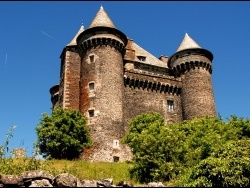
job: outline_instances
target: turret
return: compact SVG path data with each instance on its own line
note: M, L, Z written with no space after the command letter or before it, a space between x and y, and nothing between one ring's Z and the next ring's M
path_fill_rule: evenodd
M118 159L122 160L122 156L116 153L119 146L119 140L124 135L123 120L123 100L124 96L123 57L125 51L125 47L127 43L127 36L117 29L102 6L87 30L81 33L77 39L77 45L78 45L81 57L80 86L80 109L81 113L88 117L88 122L91 129L92 138L94 139L94 144L93 151L89 152L86 152L84 157L91 161L113 161ZM86 157L86 153L90 154Z
M84 29L83 25L82 25L75 36L74 37L69 44L64 47L62 52L60 56L61 61L60 74L60 83L50 88L51 99L52 105L52 109L59 107L66 109L74 109L79 110L79 95L80 63L80 58L76 41L76 39L79 35L81 33L85 30Z
M76 41L76 39L79 35L81 33L85 30L84 29L83 25L82 25L70 43L65 46L60 56L61 61L60 76L60 82L58 87L58 97L57 106L58 106L65 109L72 109L79 110L79 91L80 69L80 58Z
M59 85L57 84L58 85L54 85L54 86L49 89L51 90L49 90L51 95L52 109L54 109L58 107L59 107L59 103L58 99L59 95Z
M212 83L211 77L212 69L212 64L213 56L211 52L207 50L200 47L191 37L186 34L176 53L171 56L168 61L168 66L173 70L175 77L182 77L182 90L181 95L182 101L183 119L186 120L191 119L195 117L209 116L213 117L217 115L216 114L214 99Z

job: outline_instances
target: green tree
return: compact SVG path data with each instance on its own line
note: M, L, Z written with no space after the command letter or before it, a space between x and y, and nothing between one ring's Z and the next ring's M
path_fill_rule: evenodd
M212 155L205 159L201 161L193 168L189 178L189 183L185 186L195 186L202 187L206 186L227 187L249 187L250 183L249 181L250 173L250 139L242 139L244 140L229 141L221 147L216 149L212 154Z
M241 117L240 118L236 117L238 116L232 115L230 119L228 121L228 125L232 127L234 127L239 130L237 131L239 139L244 138L250 138L250 119L246 119Z
M73 159L79 156L80 153L87 147L91 146L92 142L89 133L90 129L86 126L86 117L82 116L80 112L75 110L67 110L58 108L53 111L51 115L44 113L42 117L40 122L36 128L36 130L38 137L37 144L41 154L48 159L52 158L59 159Z
M211 157L212 153L225 146L230 141L237 141L237 140L249 138L250 122L242 118L231 117L228 122L225 122L221 119L208 117L196 118L178 123L170 124L165 124L162 116L156 113L145 113L131 119L129 124L130 129L122 140L131 147L134 155L133 162L133 166L129 173L140 182L157 181L166 181L175 179L177 183L176 186L182 186L188 182L189 183L197 180L189 177L194 167L201 162ZM203 176L201 177L204 181L204 186L211 185L211 182L206 179Z
M131 119L130 124L129 122L130 128L125 137L123 138L123 142L127 144L132 148L133 156L133 167L130 171L131 176L136 178L139 182L145 182L161 180L167 180L172 177L178 172L178 168L179 158L184 156L180 155L185 150L179 142L181 142L181 137L183 136L183 132L174 132L167 126L165 124L163 117L157 113L152 112L150 113L144 113Z

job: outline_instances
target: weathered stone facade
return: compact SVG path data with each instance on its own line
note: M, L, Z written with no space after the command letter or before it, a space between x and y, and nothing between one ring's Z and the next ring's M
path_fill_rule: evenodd
M190 37L186 34L176 53L169 57L163 56L157 58L142 48L115 27L112 21L102 7L101 7L88 29L84 30L83 25L71 42L65 47L61 55L61 61L60 84L53 86L50 90L52 103L54 108L59 107L70 109L77 109L88 118L88 124L91 129L91 134L94 141L94 146L83 153L82 158L91 161L123 161L130 160L132 156L130 149L126 146L118 143L128 129L128 122L131 118L144 112L154 111L160 113L165 119L169 123L181 121L203 116L216 116L212 83L211 78L213 54L207 50L202 48Z

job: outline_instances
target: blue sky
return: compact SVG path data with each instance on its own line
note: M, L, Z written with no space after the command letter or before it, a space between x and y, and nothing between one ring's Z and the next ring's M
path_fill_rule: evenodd
M1 84L0 105L0 145L4 143L8 129L13 125L17 126L9 148L22 147L26 148L29 156L33 150L33 144L37 138L35 128L39 122L43 112L51 114L51 106L49 88L59 82L60 56L64 46L71 41L83 23L84 27L88 28L100 7L102 5L117 28L135 41L139 45L157 57L163 54L169 56L176 52L186 32L202 47L212 52L214 56L212 77L217 111L224 119L235 113L238 117L250 118L250 112L250 89L249 80L250 62L249 58L250 54L250 2L208 1L200 2L192 1L188 2L162 1L157 2L149 1L128 2L124 1L85 1L65 1L9 2L0 2L0 80Z

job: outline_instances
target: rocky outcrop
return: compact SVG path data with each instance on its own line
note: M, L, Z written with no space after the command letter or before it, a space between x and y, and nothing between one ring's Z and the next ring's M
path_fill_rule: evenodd
M121 181L116 185L113 184L113 180L112 178L100 180L83 180L79 179L72 175L67 173L60 174L54 177L54 176L48 173L41 170L37 170L35 171L29 171L23 172L20 176L14 175L1 175L0 173L0 187L134 187L132 183L130 182L125 181ZM161 182L157 183L153 182L146 185L143 187L164 187L164 186Z

